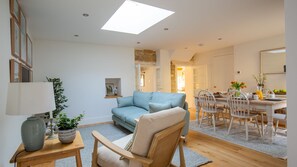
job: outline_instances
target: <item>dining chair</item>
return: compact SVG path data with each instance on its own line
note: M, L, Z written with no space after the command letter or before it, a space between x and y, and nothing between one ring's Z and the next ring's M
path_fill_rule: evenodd
M219 115L220 113L223 119L225 127L226 125L226 121L223 113L224 109L220 107L217 106L215 97L214 97L213 93L207 90L201 90L198 94L198 105L199 105L202 112L202 115L200 119L199 127L201 127L203 120L208 120L209 122L209 117L211 117L211 122L213 125L214 133L216 130L216 119L217 117L219 121ZM207 114L205 117L205 113Z
M279 121L284 121L285 125L285 129L287 125L286 121L287 123L287 109L283 109L284 113L274 113L273 115L273 119L276 120L275 131L275 135L277 131L277 130L279 127Z
M233 122L234 118L243 119L244 119L245 128L246 134L246 139L248 142L248 121L255 119L255 122L257 126L258 131L261 137L262 137L262 132L261 134L260 129L258 123L257 114L253 114L250 112L250 108L249 101L247 97L244 92L238 91L232 91L227 98L227 103L228 103L231 114L231 119L228 130L228 135L229 135Z

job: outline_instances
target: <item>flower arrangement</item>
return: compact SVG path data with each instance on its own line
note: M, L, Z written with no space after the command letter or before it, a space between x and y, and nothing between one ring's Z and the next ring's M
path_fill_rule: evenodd
M233 88L237 90L239 90L245 88L246 88L246 86L244 82L242 82L232 81L231 84L231 88Z
M264 86L264 81L266 80L266 76L262 73L260 73L256 76L257 75L253 75L253 76L256 81L258 86Z

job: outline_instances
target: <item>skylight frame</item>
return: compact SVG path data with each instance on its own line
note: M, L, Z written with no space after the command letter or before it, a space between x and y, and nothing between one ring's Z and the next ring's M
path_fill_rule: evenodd
M101 29L104 30L113 31L132 34L139 34L149 28L163 20L173 14L174 14L174 12L145 4L129 0L126 0L120 7L104 25Z

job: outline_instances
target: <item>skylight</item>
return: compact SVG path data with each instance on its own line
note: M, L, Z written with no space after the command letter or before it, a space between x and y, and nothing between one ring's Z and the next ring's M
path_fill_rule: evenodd
M134 34L138 34L164 19L173 14L174 12L156 7L136 2L128 0L126 0L120 7L113 15L105 24L101 29L126 33Z

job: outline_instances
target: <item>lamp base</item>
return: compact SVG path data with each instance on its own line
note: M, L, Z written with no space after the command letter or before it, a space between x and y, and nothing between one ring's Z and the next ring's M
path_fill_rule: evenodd
M33 117L28 117L26 121L23 122L21 129L21 134L23 143L25 150L30 152L32 151L36 151L42 149L44 144L45 132L46 129L44 121L42 119L32 116Z

